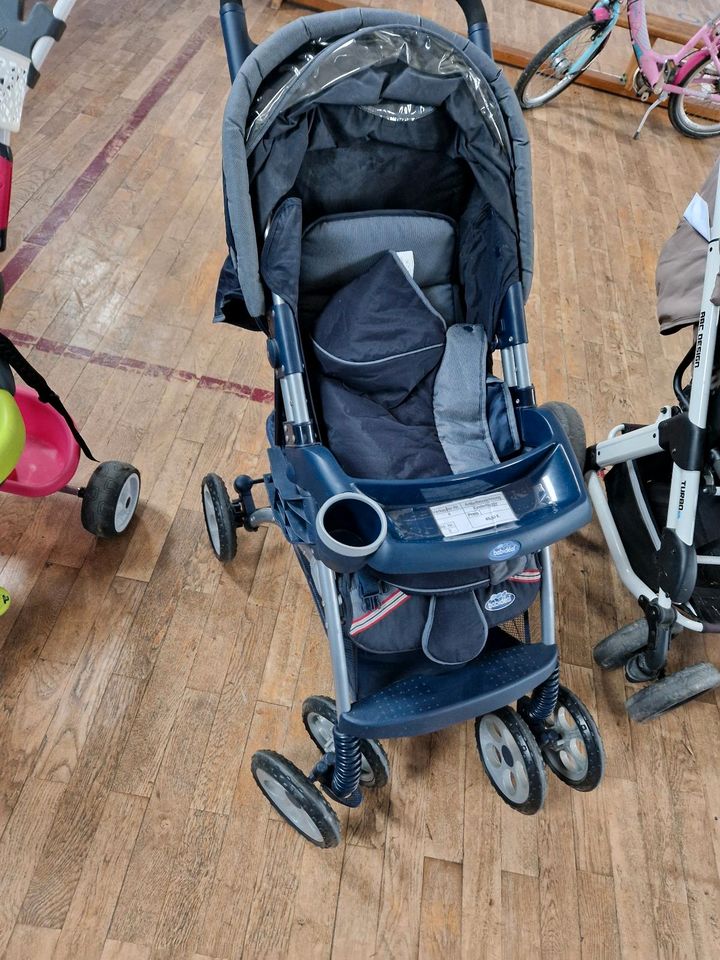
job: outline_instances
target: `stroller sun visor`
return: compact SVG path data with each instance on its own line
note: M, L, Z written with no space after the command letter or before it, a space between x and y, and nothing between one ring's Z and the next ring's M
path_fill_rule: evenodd
M409 67L415 82L411 95L417 98L419 77L461 77L471 93L476 105L498 142L509 152L508 140L501 114L489 84L447 41L426 31L398 28L394 30L387 28L364 32L326 48L314 43L315 54L306 49L268 89L260 93L255 103L256 114L249 127L247 135L247 150L252 151L275 116L310 98L318 98L335 85L370 70L379 72L374 82L366 78L358 87L357 102L364 102L368 99L387 100L385 104L376 108L378 116L395 121L410 121L427 114L432 108L426 104L399 101L391 84L378 91L381 80L386 77L397 80ZM429 94L428 85L420 81L419 88L424 99ZM348 103L346 93L341 102Z
M529 294L532 266L532 223L529 149L524 125L515 98L495 63L465 39L436 27L426 28L419 17L365 10L315 16L291 24L272 39L287 34L283 57L276 49L270 63L259 65L249 57L235 82L226 110L223 137L223 161L230 257L224 268L216 317L254 328L249 319L263 317L267 303L260 278L258 250L270 218L284 197L298 194L298 180L310 185L313 198L322 190L329 194L323 211L302 203L306 218L348 210L413 209L397 197L409 180L425 177L430 211L442 212L443 190L450 203L459 192L444 174L453 167L464 172L515 236L525 297ZM396 160L402 150L413 150L421 165L411 177ZM437 179L432 176L433 155L446 159ZM239 307L234 316L224 307L229 296ZM358 18L362 29L343 30L343 25Z

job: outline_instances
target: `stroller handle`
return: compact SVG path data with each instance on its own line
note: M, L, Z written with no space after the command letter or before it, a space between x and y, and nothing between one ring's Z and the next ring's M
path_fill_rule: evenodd
M249 36L242 0L220 0L220 20L231 82L234 80L243 63L255 47ZM483 50L487 55L492 56L488 23L483 0L457 0L466 18L469 39Z
M489 56L492 56L489 28L483 0L457 0L464 14L467 23L469 39Z
M487 23L487 17L482 0L457 0L464 13L468 27L469 28L476 24L483 23Z
M243 63L255 47L249 36L245 12L243 6L242 0L220 0L220 21L231 82L233 82Z

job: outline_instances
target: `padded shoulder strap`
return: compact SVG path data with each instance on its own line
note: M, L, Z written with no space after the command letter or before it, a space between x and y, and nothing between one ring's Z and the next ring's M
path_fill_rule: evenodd
M15 346L9 338L0 333L0 358L6 361L28 386L36 391L41 402L49 404L62 416L76 441L87 458L97 462L92 453L57 394L50 388L46 380L30 363Z

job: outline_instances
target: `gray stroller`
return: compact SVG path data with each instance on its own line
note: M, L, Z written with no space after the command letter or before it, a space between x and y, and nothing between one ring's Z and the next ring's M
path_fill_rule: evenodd
M514 95L490 55L484 10L477 0L465 4L470 41L416 16L385 10L352 9L295 20L251 52L240 3L224 0L221 13L233 84L225 115L223 157L229 248L218 291L217 319L264 332L276 380L275 408L267 423L269 470L262 478L237 477L232 502L220 477L210 473L202 483L203 502L210 540L220 560L230 561L237 550L236 529L276 523L295 550L327 632L336 697L312 696L303 704L303 721L321 756L308 776L273 750L256 752L251 765L260 790L294 828L319 847L339 842L339 821L325 797L354 808L365 790L385 785L390 769L379 739L424 734L473 718L480 757L498 794L520 813L539 811L546 792L545 764L575 790L592 790L602 777L604 750L593 719L576 696L560 685L549 546L588 522L591 510L575 452L584 454L584 431L576 413L562 404L537 407L529 371L524 306L532 271L532 224L529 152L524 124ZM540 642L531 642L529 608L539 596ZM262 482L271 506L257 508L252 488Z
M638 601L644 616L603 639L594 649L595 661L605 669L624 667L627 681L647 684L625 703L631 718L646 722L720 685L720 671L709 662L696 663L668 675L665 670L672 637L684 630L700 633L720 633L720 397L716 353L720 290L720 194L718 190L718 162L660 255L656 275L660 329L664 335L691 328L694 340L676 370L673 384L675 401L662 407L656 421L648 425L620 424L611 431L608 439L590 448L587 462L589 490L614 563L624 584Z

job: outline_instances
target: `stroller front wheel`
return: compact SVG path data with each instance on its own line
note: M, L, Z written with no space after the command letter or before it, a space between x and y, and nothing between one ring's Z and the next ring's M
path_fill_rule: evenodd
M322 696L312 696L305 700L302 707L302 716L304 725L309 735L322 754L334 751L334 738L333 733L337 718L335 702L330 698ZM390 765L386 752L377 740L359 740L362 765L360 780L360 786L364 788L377 789L386 785L390 777Z
M251 764L252 774L258 786L270 803L285 820L306 839L318 847L327 848L337 846L340 840L340 828L338 818L318 789L292 762L274 751L260 750L254 754Z
M139 500L141 480L139 471L130 464L117 461L108 461L101 464L95 469L82 493L81 520L83 527L96 537L109 538L120 535L127 529L135 513Z
M640 723L654 719L720 686L720 671L712 664L705 662L692 665L651 683L630 697L626 702L626 709L631 719Z
M556 776L574 789L585 792L595 789L601 781L604 773L604 748L599 732L592 716L580 699L567 688L560 685L554 723L546 729L545 736L541 738L541 748L545 761Z
M475 724L476 745L483 765L495 790L510 807L526 815L535 814L542 808L547 790L547 779L541 752L528 725L512 707L505 707L476 719Z
M605 670L613 670L624 666L631 657L643 649L648 644L648 624L646 618L642 617L634 622L627 624L597 643L593 651L593 657L596 663Z
M224 483L220 476L213 473L205 476L202 482L202 499L206 530L213 550L217 558L224 563L230 562L235 556L237 551L237 540L236 525L233 506Z

